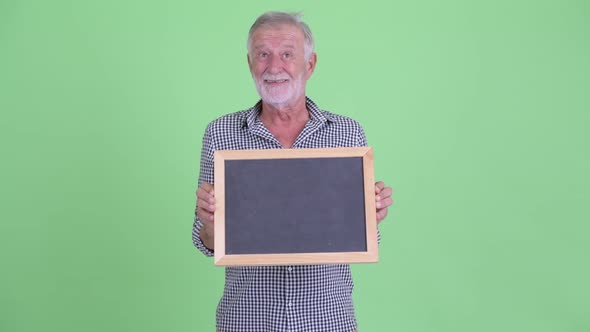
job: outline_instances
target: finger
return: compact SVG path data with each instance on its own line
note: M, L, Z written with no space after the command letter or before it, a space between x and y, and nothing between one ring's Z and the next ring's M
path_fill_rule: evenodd
M376 215L377 221L378 223L383 220L387 216L388 210L387 208L383 208L376 211Z
M211 184L204 182L202 183L201 183L200 187L211 194L214 194L214 186Z
M201 187L199 187L196 192L197 197L201 198L202 199L207 199L210 195L211 197L210 193L203 188Z
M375 203L377 209L381 209L386 208L393 204L393 200L391 197L387 197L387 198L380 200Z
M199 219L200 220L206 223L212 223L214 220L214 214L209 212L204 209L200 208L198 208L197 211L197 216Z
M386 186L378 195L377 193L375 198L377 203L378 202L381 201L385 199L390 198L393 192L392 192L391 188L387 187Z
M381 192L375 197L378 197L378 199L383 199L389 197L393 194L393 189L392 191L391 187L386 187L381 190Z
M198 206L196 207L206 210L207 212L211 212L211 213L215 211L215 205L210 203L210 202L200 199L197 199L196 205Z
M215 203L215 199L213 195L205 189L201 187L199 187L196 192L198 199L208 202L211 204L213 204Z
M382 191L381 190L385 187L385 185L382 181L378 181L380 182L375 183L375 193L378 194Z

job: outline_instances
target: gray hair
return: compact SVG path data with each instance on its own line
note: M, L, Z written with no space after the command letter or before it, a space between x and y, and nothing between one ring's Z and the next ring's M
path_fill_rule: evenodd
M276 27L283 24L289 24L300 28L304 36L304 56L307 61L310 57L314 50L314 42L312 33L308 25L302 21L303 13L292 13L275 11L271 11L265 13L258 17L250 29L249 32L247 44L248 54L250 54L253 34L258 28L265 27Z

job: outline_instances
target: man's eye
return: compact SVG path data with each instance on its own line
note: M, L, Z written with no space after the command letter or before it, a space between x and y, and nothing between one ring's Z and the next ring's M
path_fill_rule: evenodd
M285 53L284 52L283 57L287 59L292 57L292 54L290 53Z
M260 53L259 56L260 58L264 58L268 57L268 53L264 52Z

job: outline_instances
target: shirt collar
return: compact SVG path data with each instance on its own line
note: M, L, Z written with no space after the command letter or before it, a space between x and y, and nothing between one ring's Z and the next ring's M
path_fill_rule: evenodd
M328 113L322 111L310 98L306 97L306 107L310 114L310 121L314 122L318 121L323 123L328 121L333 122L335 121L332 115ZM243 127L253 128L259 121L258 116L262 110L262 102L260 99L254 106L246 111L246 115L243 123Z

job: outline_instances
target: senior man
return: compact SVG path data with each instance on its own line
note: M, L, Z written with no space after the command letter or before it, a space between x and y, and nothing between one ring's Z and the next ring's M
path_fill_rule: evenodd
M312 34L309 28L301 19L300 15L281 12L268 12L257 18L250 30L247 43L249 68L261 100L249 109L220 117L207 126L203 140L193 237L194 245L207 256L213 256L215 200L213 186L213 155L216 150L296 148L358 147L367 145L363 129L355 120L322 110L305 93L306 83L314 71L317 59ZM226 267L224 291L216 312L217 330L223 332L304 331L308 332L317 331L355 331L357 327L352 297L353 283L349 265L341 264L326 265ZM379 181L375 186L377 223L384 219L392 202L392 190Z

